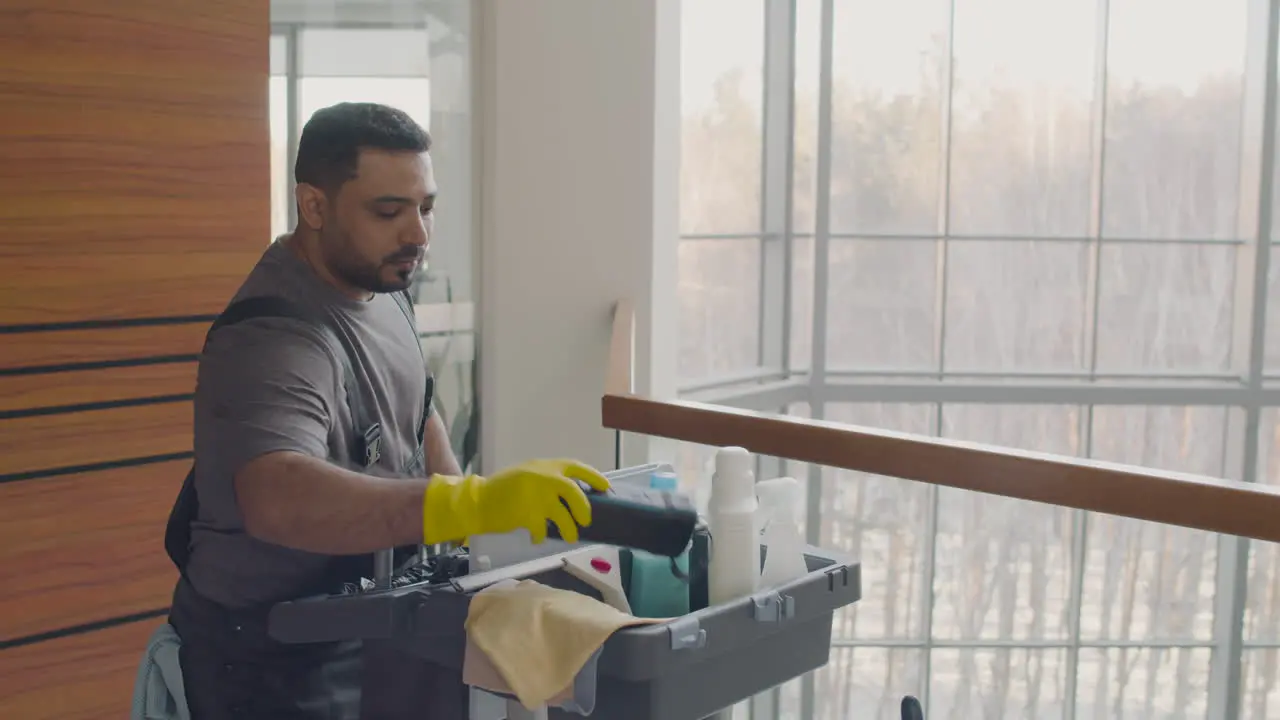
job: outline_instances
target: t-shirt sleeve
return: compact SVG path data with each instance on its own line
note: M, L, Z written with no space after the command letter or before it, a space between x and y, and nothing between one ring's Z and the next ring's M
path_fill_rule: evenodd
M341 385L341 369L320 332L297 321L274 318L249 320L214 332L201 358L197 394L197 422L203 422L204 448L215 452L221 471L233 476L245 464L262 455L279 451L292 451L323 459L329 456L328 440Z

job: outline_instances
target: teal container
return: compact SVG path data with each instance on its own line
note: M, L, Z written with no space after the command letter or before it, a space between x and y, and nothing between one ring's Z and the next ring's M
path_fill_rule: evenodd
M684 616L690 612L690 590L686 579L689 572L689 554L687 550L674 560L683 578L672 572L672 559L633 549L627 594L633 615L644 618L663 618ZM650 488L654 490L673 492L677 490L678 480L672 472L657 472L650 476Z

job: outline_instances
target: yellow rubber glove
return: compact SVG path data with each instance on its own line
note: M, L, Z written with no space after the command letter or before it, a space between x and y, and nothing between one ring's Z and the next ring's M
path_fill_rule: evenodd
M581 481L594 490L604 491L609 488L609 481L593 468L573 460L534 460L503 470L487 478L476 475L462 477L438 475L432 477L424 494L423 507L423 540L426 545L459 541L476 534L505 533L521 528L528 530L535 545L546 540L548 520L555 523L563 540L572 543L578 541L578 527L591 524L591 509L584 491L575 480Z

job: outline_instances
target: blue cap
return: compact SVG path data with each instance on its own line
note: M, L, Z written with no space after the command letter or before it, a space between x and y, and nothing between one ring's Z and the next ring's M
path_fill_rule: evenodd
M661 471L650 474L650 489L662 491L673 492L677 491L678 487L678 479L675 473L671 472Z

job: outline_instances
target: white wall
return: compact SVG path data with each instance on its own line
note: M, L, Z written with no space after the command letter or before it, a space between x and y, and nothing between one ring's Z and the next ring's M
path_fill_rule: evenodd
M476 137L479 173L480 294L480 387L482 468L489 470L531 457L572 456L605 468L614 466L613 433L601 429L600 409L614 300L627 296L637 305L637 383L639 392L661 397L674 397L679 125L679 0L480 0L476 4ZM637 461L644 449L627 456Z

